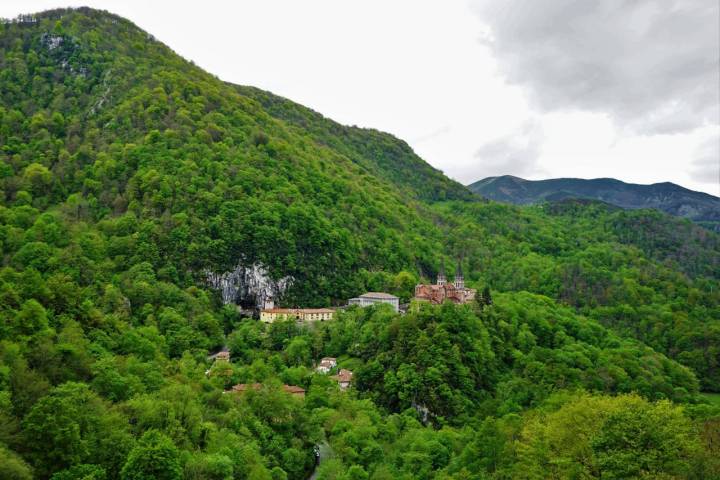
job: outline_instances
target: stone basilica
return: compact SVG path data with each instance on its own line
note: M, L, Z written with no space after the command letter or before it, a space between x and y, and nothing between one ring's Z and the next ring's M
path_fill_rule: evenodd
M443 263L438 274L436 284L418 284L415 288L415 300L428 301L434 304L440 304L447 300L457 304L462 304L474 300L476 293L476 289L470 289L465 287L462 270L459 261L453 283L448 283L445 276L444 267Z

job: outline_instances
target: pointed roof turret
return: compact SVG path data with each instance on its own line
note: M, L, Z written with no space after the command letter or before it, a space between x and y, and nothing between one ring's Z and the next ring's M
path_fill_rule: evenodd
M445 285L446 283L445 268L444 259L442 259L441 262L440 267L438 272L436 284L439 285Z
M461 260L459 259L457 264L456 271L454 279L454 284L455 288L460 289L461 289L465 288L463 275L461 263Z

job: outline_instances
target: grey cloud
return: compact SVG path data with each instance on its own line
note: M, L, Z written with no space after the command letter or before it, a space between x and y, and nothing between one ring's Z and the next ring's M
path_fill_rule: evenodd
M598 1L576 0L474 0L473 6L490 30L485 41L495 54L500 70L508 82L526 87L531 101L542 111L579 109L610 114L620 126L641 133L670 133L686 131L707 123L720 124L720 59L719 6L717 0L608 0Z
M720 190L720 133L709 138L699 146L696 152L695 159L691 165L690 176L694 181L705 183L716 184Z
M528 121L518 130L506 136L495 139L481 146L474 155L479 161L474 170L467 178L482 178L490 176L505 175L527 176L541 171L537 162L541 149L544 136L541 127L533 121Z

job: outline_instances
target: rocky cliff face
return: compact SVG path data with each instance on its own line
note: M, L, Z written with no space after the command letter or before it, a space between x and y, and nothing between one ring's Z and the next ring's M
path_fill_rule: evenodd
M247 307L263 308L268 303L274 301L282 295L294 280L290 277L285 277L278 280L273 280L266 268L258 264L248 267L239 264L233 271L221 273L208 272L207 277L210 286L220 291L224 304L235 304Z

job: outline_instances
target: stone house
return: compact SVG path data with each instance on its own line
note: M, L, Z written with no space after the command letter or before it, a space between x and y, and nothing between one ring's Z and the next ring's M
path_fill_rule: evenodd
M341 369L338 374L330 377L332 379L338 382L339 386L341 390L346 390L350 385L352 381L353 372L347 369Z

